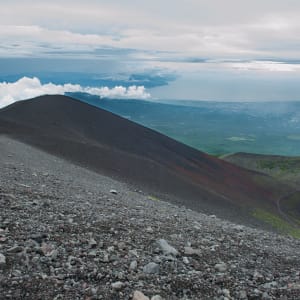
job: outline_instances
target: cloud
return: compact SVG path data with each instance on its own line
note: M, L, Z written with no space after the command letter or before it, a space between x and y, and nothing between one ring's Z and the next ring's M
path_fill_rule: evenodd
M117 86L112 88L104 87L83 87L78 84L69 84L59 85L51 83L43 84L41 82L37 77L30 78L28 77L24 77L14 82L4 82L0 83L0 108L4 107L10 104L20 100L28 99L47 94L60 94L80 92L87 93L98 96L101 98L113 98L136 99L147 99L152 96L145 90L144 86L128 86L130 87Z
M300 65L298 64L292 64L280 62L272 61L253 61L249 62L235 63L229 64L229 65L236 69L244 71L258 71L277 72L290 72L299 71L300 69Z

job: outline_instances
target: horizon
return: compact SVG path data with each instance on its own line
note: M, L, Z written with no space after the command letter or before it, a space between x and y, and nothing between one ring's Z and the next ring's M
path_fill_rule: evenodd
M85 2L64 0L38 3L32 0L19 1L13 0L8 3L3 4L0 13L0 31L3 42L0 48L0 107L15 101L43 94L51 87L63 94L73 89L82 90L97 88L94 95L113 97L147 99L230 102L289 101L299 101L300 89L300 42L299 38L300 26L299 18L300 4L296 0L280 1L255 1L243 3L233 0L227 1L225 6L220 7L220 3L215 0L209 2L204 0L173 1L142 3L134 0L107 2L90 0ZM17 85L25 77L32 79L25 84ZM33 82L33 78L38 78L40 84ZM5 81L15 85L9 87ZM12 92L18 87L18 93Z

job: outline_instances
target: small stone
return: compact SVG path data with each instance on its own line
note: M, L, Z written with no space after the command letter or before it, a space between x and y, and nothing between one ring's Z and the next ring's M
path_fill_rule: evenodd
M225 297L230 298L230 291L228 289L224 289L223 288L222 293Z
M261 295L262 293L260 290L256 289L254 289L253 292L254 295Z
M176 256L178 255L178 251L175 248L168 244L168 242L164 239L159 239L157 242L157 243L164 255L172 255Z
M151 300L163 300L163 299L160 295L156 295L152 297Z
M151 262L149 263L143 267L143 272L147 274L152 274L159 273L159 265L153 262Z
M132 300L150 300L149 297L145 296L142 292L138 291L136 291L133 293L133 297Z
M277 282L276 281L272 281L272 282L265 283L263 286L264 288L269 289L273 288L277 286Z
M91 294L94 296L96 296L98 291L98 288L91 288Z
M114 252L115 249L114 246L111 246L107 248L107 251L110 252Z
M115 189L111 189L110 192L112 194L113 194L117 195L118 193Z
M136 270L137 266L137 261L135 260L131 262L130 265L130 270Z
M189 264L189 261L187 257L183 257L182 259L184 264L187 264L185 265Z
M91 238L88 243L90 248L95 248L97 245L97 243L95 239L93 238Z
M30 238L40 244L42 244L43 240L47 238L47 234L43 233L35 233L37 234L32 234Z
M103 258L103 262L109 262L110 261L108 253L104 253Z
M192 248L193 247L184 247L184 254L188 256L197 255L197 256L201 256L201 250Z
M267 292L264 292L262 295L262 299L267 300L273 299L272 298L272 296L271 298Z
M137 250L129 250L129 252L128 252L130 256L140 257L139 256L137 252Z
M58 251L56 249L52 250L49 254L49 256L50 256L52 260L56 260L58 255Z
M247 292L243 290L241 292L240 290L237 294L237 298L242 300L243 299L248 299L247 294Z
M255 270L253 275L253 279L256 280L263 279L263 275L262 275L257 271Z
M0 252L0 266L4 266L6 263L6 257L2 254Z
M8 249L7 250L8 253L18 253L23 251L23 248L20 246L16 245Z
M214 266L217 271L222 273L226 272L227 268L227 264L223 262L222 262L220 263L219 263Z
M126 244L123 242L119 242L117 245L118 249L121 251L125 249L126 249Z
M16 269L11 272L13 273L11 273L13 277L19 277L23 274L22 273L20 270Z
M97 251L95 250L91 250L90 252L89 250L88 256L91 257L96 257L97 255Z
M52 255L52 251L54 250L52 245L48 244L43 242L41 248L42 253L46 256L50 256Z
M123 282L119 281L112 283L111 285L114 290L119 290L123 288L124 284Z
M153 227L148 226L146 229L146 232L151 233L153 233L155 231L151 228Z

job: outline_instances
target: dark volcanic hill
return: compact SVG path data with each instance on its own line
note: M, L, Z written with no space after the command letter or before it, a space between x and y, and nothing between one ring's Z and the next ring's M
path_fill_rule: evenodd
M244 218L253 209L260 208L277 213L277 200L282 192L279 187L275 190L268 177L255 172L244 169L196 150L156 132L113 114L65 96L44 96L33 99L16 103L0 111L0 133L5 134L59 156L100 173L118 178L146 191L150 194L158 196L199 211L214 213L233 219Z

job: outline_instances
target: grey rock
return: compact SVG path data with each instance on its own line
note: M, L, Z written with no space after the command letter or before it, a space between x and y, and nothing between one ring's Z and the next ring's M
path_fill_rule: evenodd
M112 282L111 287L115 290L119 290L123 288L124 287L124 283L120 281L118 281L113 283Z
M96 257L97 255L97 251L95 250L91 250L90 252L89 250L88 256L92 257Z
M146 229L146 232L151 233L153 233L155 231L151 228L153 227L148 226Z
M266 292L264 292L261 297L262 297L263 300L269 300L273 298Z
M110 252L114 252L115 249L114 246L111 246L107 248L107 251Z
M247 299L248 297L247 296L247 292L243 290L241 292L240 290L237 294L237 299L244 300L242 299Z
M230 298L230 291L228 289L224 289L223 288L222 293L225 297Z
M130 268L129 266L130 270L136 270L137 268L137 261L135 260L130 263Z
M95 248L97 245L97 243L95 239L93 238L91 238L88 243L90 248Z
M139 256L137 250L129 250L129 252L128 252L130 256L140 257Z
M6 258L1 252L0 254L0 266L4 266L6 263Z
M178 252L173 246L169 245L169 243L164 239L159 239L157 242L157 243L164 255L172 255L177 256L178 254Z
M151 296L151 300L163 300L163 299L160 295L156 295L152 297Z
M58 255L58 250L55 249L53 250L49 253L49 257L50 256L52 260L56 260Z
M223 262L219 263L214 266L217 271L223 273L227 271L227 264Z
M189 259L187 257L183 257L182 259L184 264L188 265L189 263Z
M53 245L49 244L43 242L41 248L42 253L46 256L51 256L52 254L52 252L54 249Z
M278 286L276 285L278 285L276 281L271 281L273 282L270 282L263 284L263 288L268 289L274 288Z
M143 267L143 272L147 274L155 274L159 273L159 265L157 263L151 262L149 263Z
M16 245L8 249L7 250L8 253L18 253L23 251L23 247L19 246L20 245Z
M192 248L193 247L184 247L184 254L188 256L197 255L197 256L201 256L201 250Z
M118 194L117 190L113 189L112 190L111 188L110 193L113 194L117 195Z
M134 291L132 300L150 300L149 297L145 296L142 292L138 291Z
M262 274L261 274L256 270L255 270L253 275L253 279L258 280L263 278Z
M109 256L109 254L105 252L103 255L103 260L102 261L106 263L110 261Z
M126 244L123 242L119 242L117 245L118 249L121 251L126 249Z

